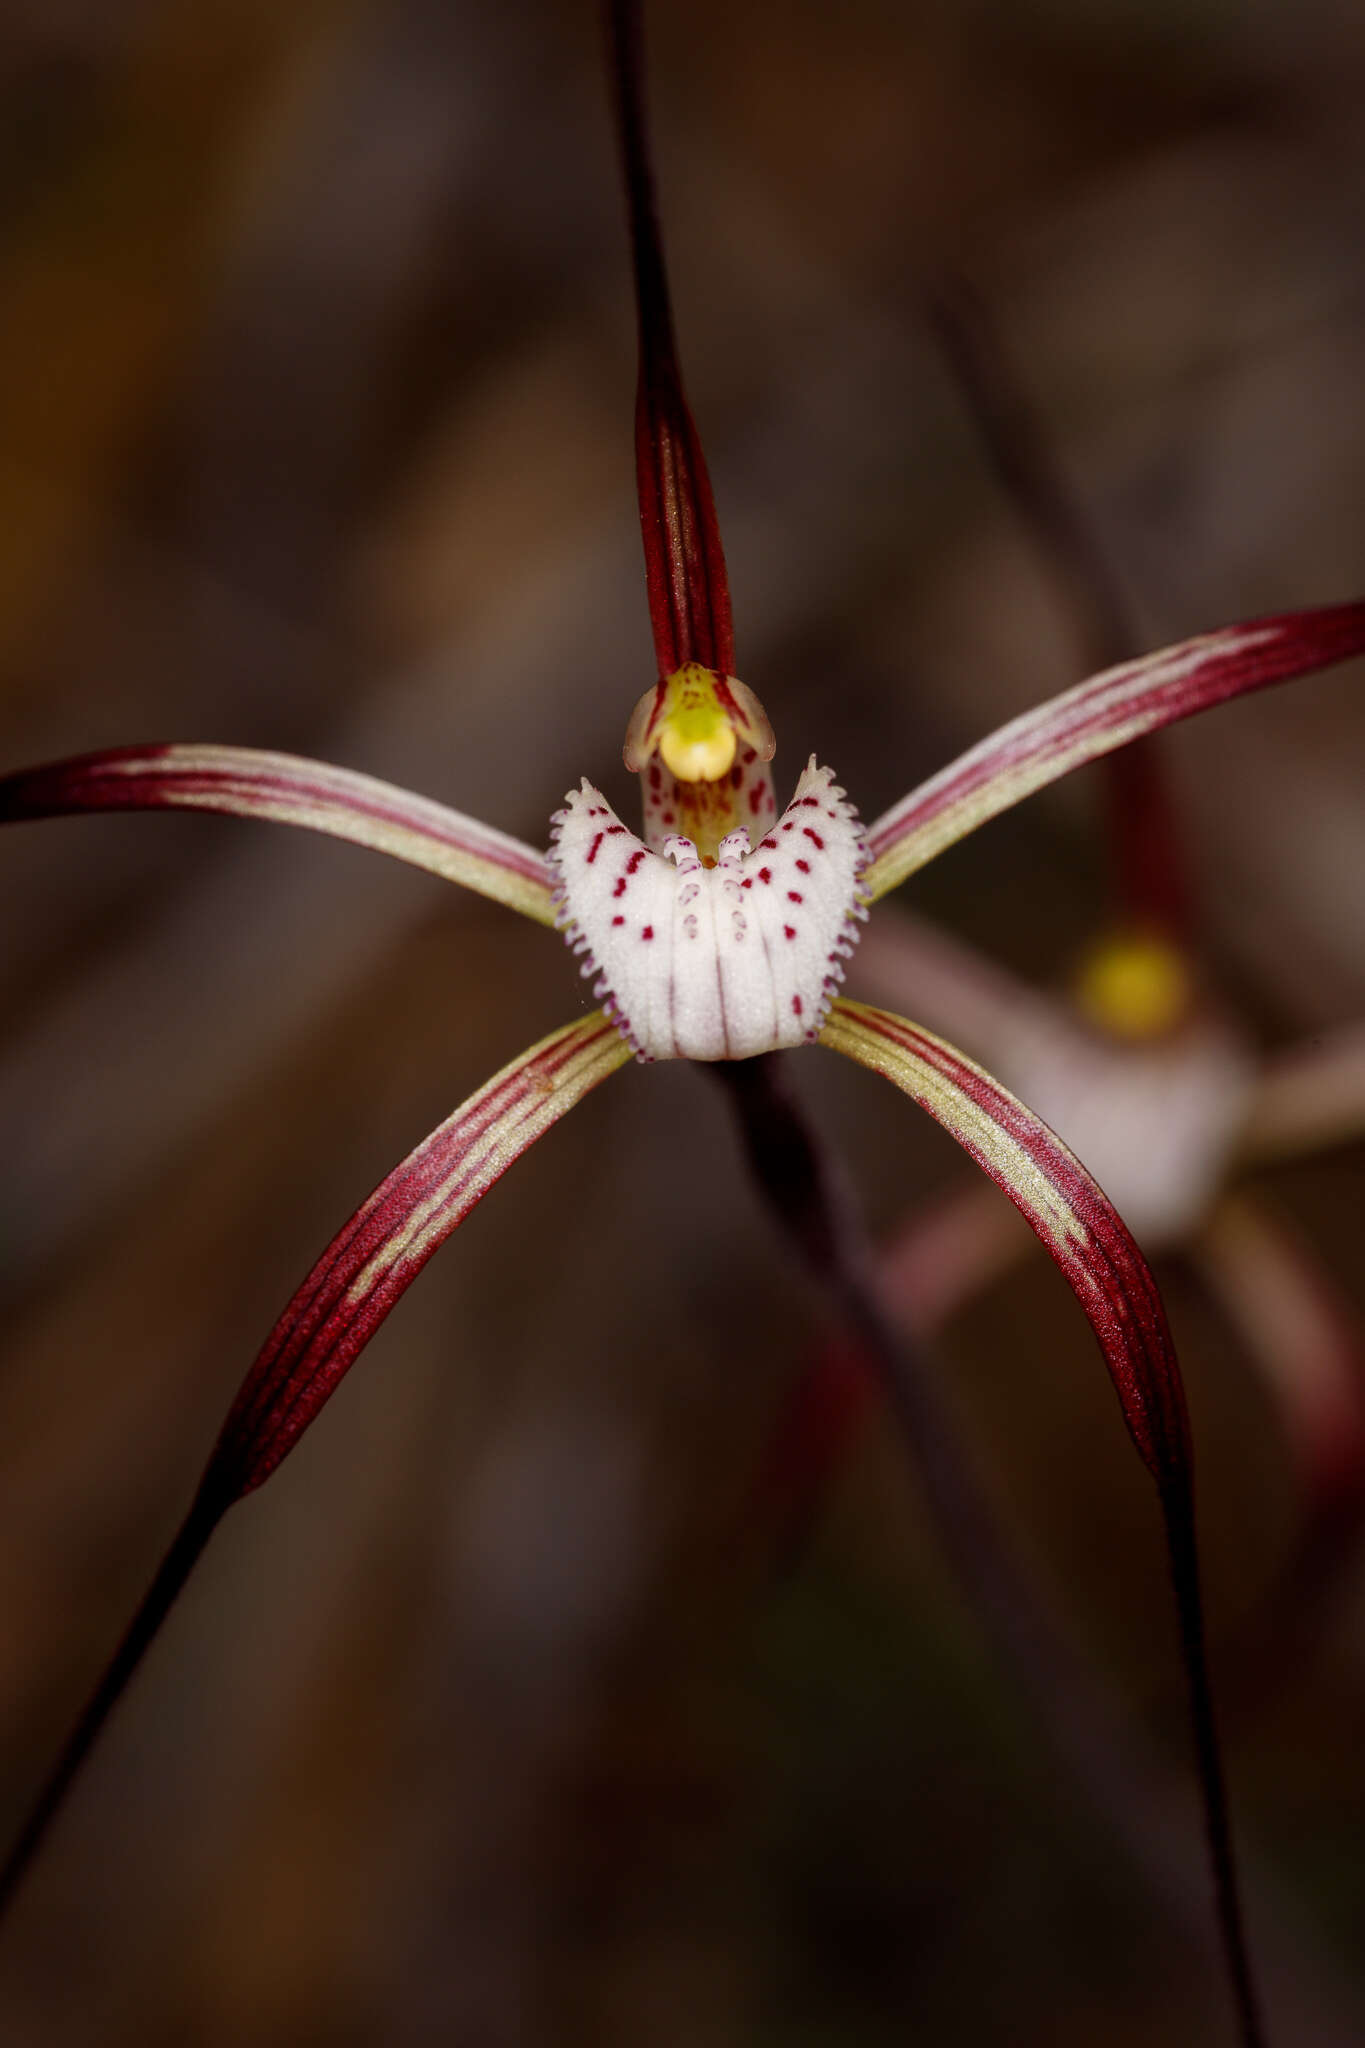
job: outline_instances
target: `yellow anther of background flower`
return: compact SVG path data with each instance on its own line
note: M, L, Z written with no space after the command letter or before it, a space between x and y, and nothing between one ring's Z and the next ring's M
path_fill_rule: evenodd
M1187 1013L1193 994L1190 972L1183 953L1169 941L1154 934L1127 933L1102 940L1082 962L1074 988L1080 1008L1093 1023L1112 1035L1132 1040L1155 1038L1173 1029Z

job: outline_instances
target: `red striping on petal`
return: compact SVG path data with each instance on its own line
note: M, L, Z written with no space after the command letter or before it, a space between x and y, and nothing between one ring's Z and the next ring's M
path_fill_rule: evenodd
M1018 1207L1064 1274L1097 1339L1132 1440L1159 1490L1209 1850L1222 1938L1242 2022L1238 2037L1248 2044L1262 2042L1255 1989L1247 1959L1223 1767L1208 1671L1196 1538L1191 1445L1182 1382L1161 1299L1146 1262L1111 1203L1063 1143L999 1084L950 1046L899 1017L840 1000L835 1003L819 1040L889 1078L937 1119Z
M13 821L76 812L185 808L301 826L380 851L496 898L549 925L555 921L548 872L538 851L444 806L361 773L298 757L259 750L205 744L128 747L61 761L0 779L0 819Z
M729 675L735 664L730 600L722 547L704 455L682 388L648 151L643 102L643 58L639 15L624 7L608 11L614 57L615 103L627 189L638 322L639 368L636 408L636 471L648 599L659 674L666 677L691 660Z
M873 856L868 885L874 899L963 835L1062 774L1132 740L1238 696L1321 669L1365 651L1365 602L1275 616L1203 635L1093 677L999 729L892 808L870 827L868 837Z
M240 1493L262 1482L288 1452L425 1261L522 1151L568 1108L630 1055L600 1012L554 1035L490 1082L397 1168L339 1234L284 1313L248 1377L221 1434L210 1470ZM554 1083L571 1067L574 1075L557 1094Z
M1141 1254L1116 1211L1081 1164L1039 1118L951 1046L894 1014L839 1000L826 1027L827 1042L872 1066L878 1063L868 1039L881 1039L921 1064L977 1108L1014 1143L1060 1199L1071 1222L1071 1234L1063 1234L1038 1196L1013 1179L998 1147L983 1145L941 1099L920 1091L898 1073L888 1073L953 1133L981 1167L1019 1207L1071 1282L1099 1340L1132 1438L1150 1472L1163 1490L1188 1471L1189 1447L1183 1393L1160 1297Z

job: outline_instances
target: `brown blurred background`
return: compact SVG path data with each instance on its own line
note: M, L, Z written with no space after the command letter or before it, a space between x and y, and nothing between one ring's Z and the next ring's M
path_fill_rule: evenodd
M519 1166L419 1282L280 1477L227 1521L72 1802L0 1941L0 2034L8 2043L573 2044L875 2048L892 2043L1136 2044L1227 2039L1220 1986L1049 1755L949 1580L890 1428L858 1440L798 1555L776 1561L751 1478L818 1313L754 1207L718 1091L691 1071L629 1069ZM652 665L631 489L632 313L593 5L402 0L7 0L0 17L0 716L6 765L123 741L182 737L297 749L408 783L531 840L582 772L630 804L619 735ZM1153 646L1226 619L1359 593L1365 585L1365 17L1345 0L661 2L650 11L657 150L684 356L731 559L741 670L775 718L782 781L817 746L869 817L976 736L1079 674L1072 626L991 471L923 315L925 279L951 264L993 309ZM0 1034L0 1601L5 1827L13 1826L169 1537L244 1366L311 1258L389 1165L491 1071L575 1010L582 985L544 932L356 849L216 818L51 822L4 835ZM1224 710L1172 738L1214 973L1263 1045L1319 1034L1365 1010L1360 667ZM954 1322L942 1358L1008 1528L1111 1678L1180 1760L1172 1634L1154 1509L1083 1321L1041 1260ZM1228 1706L1231 1778L1260 1874L1253 1922L1300 1958L1276 1993L1284 2043L1351 2039L1362 1934L1362 1586L1353 1573L1271 1697ZM1292 1544L1298 1508L1273 1414L1222 1320L1175 1269L1168 1288L1195 1416L1215 1652L1254 1621ZM914 905L1041 984L1063 975L1103 911L1097 784L1086 777L998 822L912 884ZM802 1054L793 1075L879 1226L966 1173L950 1145L870 1078ZM1258 1176L1365 1315L1359 1143Z

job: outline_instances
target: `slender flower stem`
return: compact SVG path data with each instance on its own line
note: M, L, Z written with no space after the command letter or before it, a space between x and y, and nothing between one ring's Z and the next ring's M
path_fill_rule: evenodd
M0 1914L4 1911L42 1843L77 1774L195 1566L232 1499L210 1467L141 1604L63 1748L0 1871Z
M1075 625L1084 674L1109 668L1134 657L1142 646L1130 604L1058 461L981 298L961 275L945 274L936 279L928 301L929 318L1003 486L1054 575ZM1193 893L1165 760L1154 736L1107 756L1109 830L1116 892L1124 914L1134 924L1178 939L1187 937L1193 916Z
M1246 2048L1261 2048L1266 2039L1247 1946L1231 1832L1230 1813L1211 1690L1207 1682L1207 1655L1194 1526L1187 1496L1165 1488L1162 1499L1173 1587L1178 1611L1193 1739L1204 1793L1204 1819L1223 1945Z
M815 1276L844 1325L885 1383L948 1561L998 1651L1014 1671L1055 1751L1124 1840L1136 1865L1184 1924L1200 1927L1207 1906L1186 1830L1180 1825L1171 1792L1031 1579L1014 1561L925 1354L907 1343L877 1299L870 1258L846 1192L838 1185L827 1156L769 1057L711 1069L730 1095L750 1167L762 1195L805 1269ZM1263 2048L1265 2039L1248 1960L1233 1860L1228 1810L1206 1663L1193 1525L1176 1497L1163 1497L1220 1935L1237 2008L1241 2048Z

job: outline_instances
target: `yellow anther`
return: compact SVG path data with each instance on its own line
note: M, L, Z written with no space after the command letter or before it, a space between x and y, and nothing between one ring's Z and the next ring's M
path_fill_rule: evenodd
M1173 1029L1188 1011L1194 990L1188 966L1182 952L1167 940L1153 934L1131 933L1102 940L1082 963L1074 986L1079 1007L1094 1024L1111 1035L1131 1040L1156 1038Z
M709 703L686 702L664 720L659 737L659 751L667 767L681 782L716 781L727 774L733 762L736 749L735 733L729 720L714 699Z
M624 754L627 767L637 773L657 750L670 773L681 783L717 782L730 773L740 741L753 748L761 760L769 760L775 748L771 730L759 700L741 683L695 664L686 664L643 695L636 706L627 731Z

